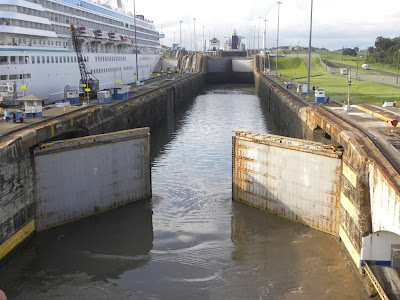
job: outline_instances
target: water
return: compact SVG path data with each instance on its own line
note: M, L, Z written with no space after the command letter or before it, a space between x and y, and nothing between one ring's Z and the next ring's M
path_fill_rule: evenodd
M4 290L10 299L298 299L368 299L361 283L346 259L339 252L339 246L335 238L298 224L232 201L231 196L231 145L232 129L236 128L267 132L266 121L258 99L254 94L253 88L248 86L214 86L198 96L183 116L168 120L157 129L152 129L152 173L153 199L139 202L38 234L27 246L0 268L0 289Z

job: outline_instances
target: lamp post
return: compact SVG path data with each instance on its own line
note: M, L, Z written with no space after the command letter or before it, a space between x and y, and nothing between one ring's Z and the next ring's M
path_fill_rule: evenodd
M356 56L357 60L355 61L357 61L356 72L356 80L358 77L358 69L359 61L358 52L356 52Z
M344 106L344 110L346 111L350 111L351 110L350 103L350 97L351 81L351 71L352 70L348 69L348 94L347 105Z
M196 51L196 41L195 28L195 24L196 18L194 18L194 30L193 37L194 51Z
M161 25L161 29L160 31L162 34L163 30L163 27ZM160 39L161 41L161 47L162 45L162 38Z
M255 39L256 33L256 25L254 25L253 40L254 50L256 47L256 37Z
M278 76L278 48L279 32L279 18L280 6L282 3L283 2L279 1L275 3L278 5L278 22L277 33L277 37L276 54L276 79Z
M265 19L264 20L265 24L264 33L264 51L268 50L267 49L266 38L266 22L269 20Z
M313 0L311 0L311 8L310 21L310 25L309 42L309 46L308 61L309 59L308 68L307 85L307 98L309 98L310 84L310 79L311 61L311 46L312 28L312 18L313 4Z
M183 48L182 43L182 22L184 21L179 21L180 23L180 48Z
M138 65L138 57L137 52L138 54L137 43L137 35L136 18L135 1L135 0L134 1L134 18L135 36L135 52L136 70L136 82L137 86L139 82ZM162 32L162 28L161 26L161 30ZM121 80L122 82L122 79Z
M326 50L326 63L325 61L326 68L326 72L327 72L328 58L328 50Z
M399 82L399 62L400 50L397 51L398 56L397 65L397 85Z
M203 37L202 42L203 46L202 46L204 53L206 49L204 48L207 46L205 46L204 31L205 27L203 24Z
M261 17L258 17L258 38L257 36L258 42L258 46L257 50L261 49L260 48L260 42L259 44L260 40L260 23Z

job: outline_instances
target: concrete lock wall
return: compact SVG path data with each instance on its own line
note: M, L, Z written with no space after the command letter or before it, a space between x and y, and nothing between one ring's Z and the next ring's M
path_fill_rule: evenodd
M239 58L235 59L229 58L215 58L207 57L207 70L206 81L209 83L228 83L226 82L235 83L254 83L254 77L253 66L254 62L253 59L249 59Z
M64 114L56 118L31 126L11 135L0 137L0 261L35 231L35 217L34 160L30 150L40 143L56 140L67 139L85 136L112 132L141 127L149 127L156 126L160 120L165 118L172 119L181 108L189 105L194 95L205 85L205 72L199 72L167 84L161 87L132 97L126 100L115 102L110 104L85 107L73 112ZM198 64L202 66L203 60Z
M339 222L339 198L341 167L341 152L330 149L324 148L322 144L290 138L247 131L235 130L233 141L233 199L288 218L305 224L312 227L333 234L338 234Z
M273 133L317 141L337 147L339 145L343 147L341 183L340 187L339 226L338 234L342 243L357 267L362 266L362 260L387 264L393 243L399 244L398 239L400 229L400 178L397 172L366 134L339 118L323 107L317 106L309 106L291 92L287 91L272 80L259 72L259 64L255 63L256 90L267 112L268 129ZM383 234L387 238L382 238Z
M143 128L117 132L43 144L34 150L35 161L36 189L37 204L36 209L36 226L38 231L114 207L138 200L151 197L149 128Z

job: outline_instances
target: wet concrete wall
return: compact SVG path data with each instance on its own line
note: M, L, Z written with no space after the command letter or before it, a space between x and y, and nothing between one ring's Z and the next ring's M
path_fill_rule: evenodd
M39 231L84 217L99 212L135 201L145 199L151 196L150 162L150 137L149 128L134 129L105 134L66 140L43 144L34 149L35 171L36 209L36 227Z
M254 83L253 62L253 58L215 58L207 57L207 74L206 79L207 83Z
M268 112L268 128L272 133L282 135L317 141L337 147L343 147L341 182L339 192L340 198L338 235L357 267L362 266L362 259L373 261L374 255L366 254L371 252L364 247L375 249L373 234L384 230L399 234L400 207L399 203L400 195L400 176L370 139L362 132L333 114L322 106L310 106L293 94L262 74L258 72L256 67L255 75L257 92ZM386 254L390 249L391 245L386 243L381 250ZM365 242L366 238L372 240L369 244Z
M0 142L0 259L4 257L22 241L35 230L35 212L34 165L31 149L40 143L58 140L112 132L141 127L152 127L157 125L160 120L173 116L186 102L190 101L193 97L205 84L205 72L190 75L182 79L167 84L159 88L132 98L109 105L87 107L75 112L62 115L58 118L4 137Z
M339 227L339 197L341 166L341 151L324 148L322 144L308 141L248 131L235 130L235 135L233 139L233 172L232 176L233 190L233 199L258 208L290 219L331 234L337 235Z

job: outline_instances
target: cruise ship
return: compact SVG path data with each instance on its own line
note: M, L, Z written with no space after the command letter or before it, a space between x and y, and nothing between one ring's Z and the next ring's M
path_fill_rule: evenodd
M160 52L161 48L159 40L161 36L156 29L153 22L145 19L142 15L133 16L125 13L120 0L118 0L119 7L113 8L109 5L92 2L88 0L0 0L0 85L12 84L17 86L18 94L35 94L49 99L45 102L55 102L66 98L66 94L69 89L80 85L80 74L78 61L72 39L71 24L75 27L87 70L98 80L101 90L116 87L119 83L129 84L149 78L160 58ZM135 42L135 22L136 24L136 45ZM139 65L136 69L136 57Z

